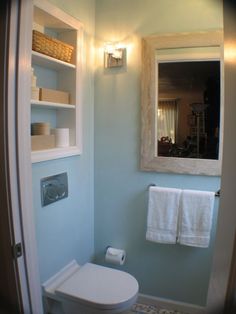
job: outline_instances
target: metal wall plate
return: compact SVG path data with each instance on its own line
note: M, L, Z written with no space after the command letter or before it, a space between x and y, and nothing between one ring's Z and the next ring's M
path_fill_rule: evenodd
M41 181L41 198L42 206L45 206L65 198L68 197L68 180L67 173L60 173L62 174L55 175L48 177L42 178Z

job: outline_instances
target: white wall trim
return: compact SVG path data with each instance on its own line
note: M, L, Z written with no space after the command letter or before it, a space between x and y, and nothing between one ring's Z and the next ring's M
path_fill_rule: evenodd
M37 250L35 232L35 228L32 192L32 177L30 145L30 127L29 123L30 119L30 98L31 98L29 86L30 86L31 58L31 32L32 26L33 6L32 1L22 1L21 4L20 16L19 37L18 73L17 100L17 141L18 145L17 156L18 154L19 187L21 211L21 216L24 244L24 254L28 278L28 284L31 303L32 313L43 314L41 289L40 284Z
M206 314L206 310L205 307L201 307L193 304L190 304L162 298L160 298L148 295L143 294L139 294L138 299L138 303L146 304L155 306L160 307L164 309L171 310L176 310L185 312L191 314Z

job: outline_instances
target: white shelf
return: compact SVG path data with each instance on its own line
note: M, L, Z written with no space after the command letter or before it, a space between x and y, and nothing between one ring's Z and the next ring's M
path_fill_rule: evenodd
M41 107L40 108L57 109L75 109L75 105L59 103L55 103L51 102L37 100L31 99L31 106L37 108Z
M36 51L32 51L32 64L33 64L48 68L55 70L57 70L76 69L76 66L73 64L62 61L51 57L37 52Z
M80 155L81 153L80 149L76 146L69 146L71 147L60 148L56 148L44 150L32 151L31 154L31 159L32 163L34 163L61 158L67 157L75 155Z

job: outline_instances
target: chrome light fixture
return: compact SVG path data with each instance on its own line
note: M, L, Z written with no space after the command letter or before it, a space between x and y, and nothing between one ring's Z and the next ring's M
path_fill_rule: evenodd
M117 44L107 43L104 48L104 67L106 68L110 68L123 67L126 63L126 48L122 47L122 46Z

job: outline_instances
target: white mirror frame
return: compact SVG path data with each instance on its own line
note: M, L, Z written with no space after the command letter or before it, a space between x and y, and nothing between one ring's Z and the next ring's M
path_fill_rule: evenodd
M142 105L141 112L141 170L174 173L201 175L206 175L219 176L221 173L223 134L224 97L223 92L224 77L223 64L223 31L208 31L210 32L182 33L150 36L142 39L142 97L141 101ZM170 157L162 157L157 155L156 132L156 124L157 94L157 71L156 50L160 49L192 47L211 47L216 46L220 48L221 54L220 60L221 66L221 74L220 125L219 148L219 159L215 160L207 159L184 158Z

